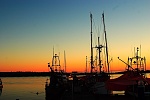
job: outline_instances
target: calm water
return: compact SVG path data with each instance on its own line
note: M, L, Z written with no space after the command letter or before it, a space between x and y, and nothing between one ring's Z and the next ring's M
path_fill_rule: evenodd
M3 81L3 85L4 87L2 89L0 96L0 100L17 100L15 99L24 100L45 100L45 85L46 79L49 77L1 77L2 81ZM36 93L38 92L39 94L37 95Z
M0 89L0 100L17 100L15 99L24 100L45 100L45 83L47 78L50 78L48 77L1 77L1 78L3 82L4 87L2 88L2 92ZM111 78L115 78L121 75L122 74L118 74L111 76ZM147 77L150 77L150 74L147 74ZM38 92L39 94L37 95L36 93Z

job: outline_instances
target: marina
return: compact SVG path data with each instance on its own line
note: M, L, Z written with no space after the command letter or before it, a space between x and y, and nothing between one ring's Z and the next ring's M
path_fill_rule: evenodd
M91 28L91 58L90 65L91 63L90 74L88 75L80 76L80 77L75 74L77 73L72 73L71 76L73 80L68 80L69 76L66 76L65 81L63 76L65 72L65 70L63 69L61 69L59 56L58 55L54 53L54 48L53 51L52 64L48 63L48 67L50 68L51 74L49 81L50 82L46 82L45 89L46 95L46 99L48 100L52 98L54 98L58 100L60 100L64 97L65 98L63 94L66 94L66 90L67 91L73 95L75 94L73 93L80 93L84 94L88 93L87 95L89 96L90 94L99 95L104 94L102 95L111 94L111 90L107 90L105 87L105 85L106 81L110 79L109 70L108 52L107 45L107 39L106 34L104 16L104 12L102 15L103 23L104 27L105 43L104 45L100 44L99 36L98 38L98 42L97 46L93 46L92 42L93 42L92 34L92 30L93 22L92 14L90 14ZM102 51L103 48L106 53L106 56L105 56L107 60L106 62L107 62L106 66L103 66L102 61L103 63L102 55L101 57ZM98 64L95 64L93 57L94 51L94 49L95 47L97 52L98 50L98 59L95 60L98 61ZM80 96L79 97L80 99Z
M91 59L90 63L91 65L90 74L86 74L82 76L76 73L72 73L68 76L64 76L65 70L61 69L59 56L56 54L54 54L54 49L53 51L52 64L48 63L48 67L50 68L51 75L49 80L47 81L45 86L46 100L54 99L55 100L83 100L88 99L86 100L91 100L94 98L97 100L102 98L105 99L117 100L122 99L122 100L127 99L144 100L142 99L148 100L150 96L150 78L147 78L144 72L146 69L146 58L144 57L140 57L139 53L139 49L137 46L137 50L134 57L128 58L128 62L123 61L123 60L118 57L118 59L124 63L127 67L124 74L117 78L113 79L110 78L110 71L109 64L111 60L109 62L108 54L107 39L105 25L104 17L104 13L103 12L102 17L104 29L104 39L105 41L103 45L101 44L98 36L98 44L95 46L93 46L92 41L93 41L92 34L92 23L93 21L92 14L90 14L91 28ZM103 64L103 62L104 58L102 58L102 54L103 48L105 53L106 64ZM124 91L123 95L113 94L113 91ZM95 47L98 52L96 59L93 59L94 51Z
M0 6L1 19L0 28L0 100L150 100L150 57L149 53L150 49L149 41L150 25L149 21L150 13L148 13L150 8L150 1L146 0L145 1L137 0L88 0L43 0L0 0Z
M113 85L116 84L114 82L112 86L112 84L108 83L106 84L110 84L111 88L107 86L104 87L107 88L105 89L112 90L112 93L104 94L100 92L101 94L91 91L89 86L85 86L85 84L81 79L79 76L78 79L79 79L78 82L74 76L73 80L68 80L67 88L62 88L65 89L61 91L59 95L55 97L54 92L50 94L46 94L46 100L86 100L84 99L91 100L107 99L110 100L120 100L120 99L124 100L128 99L137 100L149 100L150 98L150 88L148 84L150 83L148 76L147 79L148 79L147 82L149 83L144 83L147 85L142 84L139 84L133 81L132 78L136 81L139 80L139 75L138 77L134 76L133 77L129 75L133 75L134 74L128 74L128 72L126 73L130 76L127 78L129 79L125 79L121 80L121 78L120 81L116 83L117 86ZM127 77L126 74L123 74L118 77L113 79L110 79L110 81L113 80L113 81L120 78L125 76ZM144 79L141 76L140 81L143 79L144 80L146 79L144 77ZM123 81L126 83L119 83ZM130 81L129 77L132 79ZM131 88L134 87L134 90ZM123 91L120 93L118 92ZM60 86L59 90L61 88ZM106 92L104 91L103 91L104 93ZM130 72L133 73L135 72ZM133 83L130 82L132 81ZM134 85L129 85L132 84ZM94 88L97 89L99 88ZM58 94L58 91L57 92ZM59 98L56 98L57 97Z
M115 72L110 72L110 65L111 60L108 56L108 48L106 32L105 26L104 13L102 15L102 19L104 31L103 30L104 36L104 44L101 44L99 36L97 39L97 45L93 46L93 26L93 18L90 12L91 32L91 45L90 68L90 72L85 71L85 72L78 73L78 71L66 72L66 65L62 69L60 62L59 54L55 53L54 48L53 49L53 53L52 62L48 63L49 72L0 72L0 77L2 77L0 80L0 98L3 100L9 99L24 100L30 99L43 100L98 100L102 99L115 100L124 100L128 99L137 100L150 100L150 77L147 77L146 62L146 58L139 55L142 54L138 52L142 49L137 47L133 57L129 58L127 62L124 61L118 57L118 59L125 64L126 68L125 70L119 73ZM64 51L64 60L66 64L66 62L65 53ZM115 78L114 75L119 75ZM96 58L94 55L96 52ZM6 96L9 95L9 97Z

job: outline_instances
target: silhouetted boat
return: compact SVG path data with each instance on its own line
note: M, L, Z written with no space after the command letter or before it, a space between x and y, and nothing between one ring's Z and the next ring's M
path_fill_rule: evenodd
M56 53L55 55L53 54L52 62L52 66L51 67L49 62L48 65L49 69L50 67L50 80L49 78L46 82L45 89L46 96L46 100L53 100L51 99L56 100L60 100L63 94L63 93L66 89L67 85L66 86L67 82L67 78L66 75L65 75L63 70L61 70L60 62L59 57Z
M140 73L138 69L139 69L139 67L135 70L134 71L129 61L128 64L124 62L124 63L128 65L128 70L121 76L115 79L110 79L109 70L109 65L110 61L108 61L108 53L107 42L105 26L104 17L104 13L102 14L104 27L105 42L106 44L105 45L101 45L99 41L99 36L98 39L98 46L93 47L92 44L92 14L90 14L91 22L91 63L91 70L90 74L86 74L82 76L78 75L77 73L73 73L71 74L72 80L69 80L69 77L65 76L65 74L63 70L61 70L59 57L56 53L55 56L53 53L52 65L51 67L49 62L48 65L49 69L50 67L50 79L47 80L45 86L46 100L91 100L96 99L94 100L103 99L120 100L120 99L124 100L134 98L133 96L129 95L123 95L121 96L112 94L112 91L119 90L123 90L127 93L126 94L130 92L129 90L134 89L134 90L138 88L135 88L135 84L136 85L142 81L143 82L145 82L149 84L150 82L148 78L143 77L143 73ZM93 54L93 50L95 47L98 51L99 57L98 62L99 62L98 66L99 68L99 72L93 70L97 67L94 66ZM107 66L107 71L102 71L102 69L104 66L102 63L101 55L102 49L102 48L106 48L105 49L107 64L105 67ZM135 58L137 62L133 62L135 63L133 64L138 63L137 66L139 66L139 63L142 65L142 63L138 62L138 60L144 61L144 58L138 57L138 55L135 56L137 57L130 58L131 62L133 61L133 58ZM140 67L143 68L144 68L144 66ZM149 89L148 87L145 89Z
M103 45L101 44L100 43L100 37L98 37L98 44L95 46L93 46L92 41L93 41L92 36L92 25L93 27L92 23L93 17L92 19L92 14L90 14L91 24L91 60L90 58L91 69L90 74L87 75L82 78L87 86L89 90L92 94L97 95L111 94L112 92L107 90L105 86L106 81L109 79L110 79L109 70L109 65L108 54L107 39L105 27L104 14L103 12L102 16L104 29L104 40L105 40ZM95 58L97 58L93 60L93 50L96 49L97 54ZM104 57L103 56L102 58L102 55L106 57L106 64L101 63L105 61ZM105 68L106 68L105 70L101 70ZM104 53L105 51L105 55ZM98 69L100 70L97 70Z
M67 98L63 95L66 94L71 93L72 97L76 94L92 95L92 97L94 93L94 95L105 94L110 94L110 90L109 92L105 87L105 83L109 78L110 80L109 69L108 53L107 42L105 26L104 17L104 12L102 15L103 19L104 29L105 41L105 45L101 45L98 36L98 46L93 47L92 44L92 14L90 14L91 22L91 70L90 74L82 76L75 74L77 73L72 73L71 76L72 76L72 80L68 80L68 77L65 78L68 81L64 81L64 72L62 71L60 67L60 62L59 57L56 53L55 56L53 53L52 65L51 67L49 62L48 64L48 68L49 67L51 71L50 74L50 78L51 79L47 80L45 87L46 99L47 100L54 98L56 99L54 100L59 100L63 98ZM94 66L93 55L93 49L96 48L99 54L99 61L98 59L99 64L95 66L99 66L99 72L95 72L94 70L96 67ZM107 65L105 66L102 64L102 60L101 56L102 48L105 48L106 52ZM109 72L102 71L102 68L108 66L107 67L107 71Z
M119 91L124 91L124 95L128 95L133 96L140 99L141 100L143 99L141 98L145 98L145 96L149 95L150 97L150 78L147 78L145 74L147 73L142 73L145 71L146 67L146 60L144 56L143 58L138 55L139 49L138 47L137 50L137 51L135 56L131 58L128 58L128 62L127 63L122 60L118 57L119 61L120 60L127 65L127 68L124 74L123 73L120 77L113 79L108 80L106 86L108 90Z

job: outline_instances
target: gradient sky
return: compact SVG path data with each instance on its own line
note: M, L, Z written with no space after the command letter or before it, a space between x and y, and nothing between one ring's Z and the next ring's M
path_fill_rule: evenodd
M98 29L99 32L103 31L101 16L104 11L105 17L105 21L108 43L109 57L113 59L110 63L110 70L125 70L126 65L116 58L119 56L122 60L127 61L127 57L132 57L134 54L134 47L139 47L141 44L141 51L142 57L146 57L147 69L150 69L150 47L149 43L150 39L150 0L0 0L0 71L49 71L47 63L52 61L53 47L55 48L55 53L60 54L61 66L64 67L64 50L66 53L66 61L67 71L85 71L86 63L86 55L88 58L88 62L90 59L90 11L93 15L95 27L93 27L93 40L97 35L102 34L97 32ZM95 45L96 41L92 44Z

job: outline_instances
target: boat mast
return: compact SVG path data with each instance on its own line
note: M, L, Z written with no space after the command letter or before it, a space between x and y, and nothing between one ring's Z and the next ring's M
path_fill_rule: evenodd
M87 55L86 58L86 67L85 71L87 74Z
M101 67L102 69L101 62L101 56L100 58L101 54L100 56L102 45L100 45L99 36L98 39L98 46L99 58L99 70L101 74Z
M100 37L98 37L98 46L94 47L97 48L98 52L99 59L98 57L99 61L98 59L99 65L98 63L99 69L100 74L102 72L101 68L102 70L102 65L101 54L102 48L105 46L100 45Z
M64 72L66 72L66 55L64 50Z
M54 45L53 47L53 51L52 62L52 67L54 64L53 60L54 54Z
M102 15L104 28L105 39L106 45L106 54L107 58L106 56L107 63L108 71L109 74L109 67L108 56L108 52L107 39L105 26L104 16L104 12Z
M93 53L92 40L92 14L90 13L91 26L91 74L93 71Z
M138 54L139 48L137 46L137 53L136 58L137 66L137 70L139 70L138 65L139 65L139 61L138 63L139 58Z

